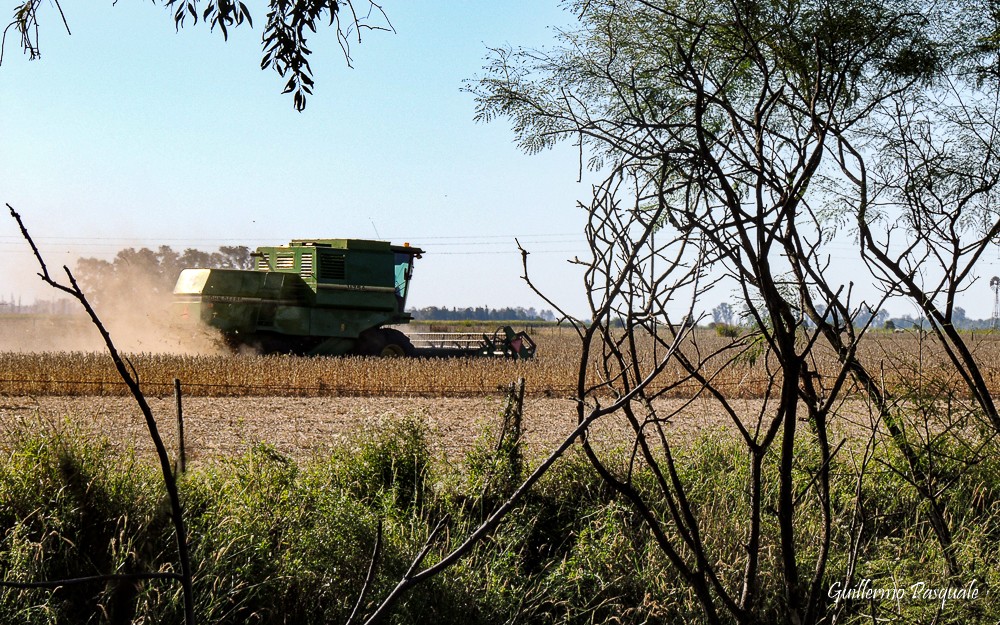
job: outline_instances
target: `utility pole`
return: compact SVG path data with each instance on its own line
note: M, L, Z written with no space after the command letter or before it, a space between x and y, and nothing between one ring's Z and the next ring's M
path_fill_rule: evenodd
M1000 318L1000 277L995 276L990 279L990 286L994 291L994 303L991 327L995 330L998 326L998 318Z

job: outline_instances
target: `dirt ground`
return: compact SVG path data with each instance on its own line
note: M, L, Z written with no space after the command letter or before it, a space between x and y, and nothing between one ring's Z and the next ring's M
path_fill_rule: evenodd
M451 459L460 457L487 431L499 425L504 404L503 397L461 398L398 398L376 397L300 398L191 398L183 400L186 457L193 461L239 453L257 442L268 442L282 452L300 459L350 441L354 437L394 419L412 416L422 420L429 428L432 449ZM87 435L103 436L122 449L133 447L141 454L152 454L152 446L141 414L132 399L117 397L0 397L0 427L5 434L20 426L78 430ZM525 400L523 424L526 445L531 454L540 454L558 444L576 425L575 405L570 400L531 398ZM176 450L177 431L174 399L149 399L166 446ZM721 428L726 424L722 417L703 413L691 420L669 426L694 433L707 428ZM608 441L627 440L625 431L616 431L618 425L610 421L598 427L595 434Z
M459 460L485 432L494 432L500 423L505 400L500 396L473 398L338 397L312 398L245 397L241 398L184 398L183 405L186 456L191 463L237 454L262 441L273 445L278 451L302 459L349 442L391 421L412 415L428 425L432 450L447 461ZM0 441L19 427L76 430L88 436L105 437L120 450L133 448L141 455L153 459L153 449L142 415L131 398L94 396L90 397L0 397ZM575 403L565 399L529 398L525 400L523 424L527 454L540 456L560 443L576 427ZM736 433L730 421L715 405L698 400L687 405L683 414L668 421L665 429L679 436L673 440L695 440L699 434L714 431ZM175 400L149 398L162 437L169 449L177 449ZM627 444L632 439L622 419L610 418L597 423L591 438L612 446ZM683 405L683 400L664 400L656 407L664 414ZM746 421L760 409L760 402L747 401L743 407Z

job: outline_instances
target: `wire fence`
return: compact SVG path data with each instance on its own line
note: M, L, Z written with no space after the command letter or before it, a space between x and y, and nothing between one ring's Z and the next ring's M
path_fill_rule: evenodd
M506 385L485 381L457 383L400 383L396 380L381 383L377 380L347 384L328 384L324 383L299 385L259 383L187 382L182 381L185 395L199 397L348 397L386 396L391 397L479 397L506 393ZM125 396L130 392L122 380L112 379L91 380L85 379L24 378L0 378L0 396ZM761 396L764 388L778 381L765 378L756 379L718 380L711 382L712 387L729 390L735 397L752 398ZM528 378L525 394L532 397L574 398L578 387L574 384L534 383ZM668 398L691 398L704 390L702 385L692 379L680 383L655 385L649 391ZM143 392L154 397L166 397L174 392L174 381L140 381ZM595 388L592 393L598 395L611 395L611 389Z
M394 385L388 384L332 384L302 385L268 384L183 382L185 394L189 396L207 396L211 397L242 396L312 397L361 396L470 397L504 393L503 385L475 384ZM128 390L124 382L113 380L0 378L0 396L31 395L71 396L76 395L128 395ZM166 396L173 393L173 383L162 381L140 382L144 392L152 396ZM533 389L531 395L568 396L574 393L575 385L547 385L542 388Z

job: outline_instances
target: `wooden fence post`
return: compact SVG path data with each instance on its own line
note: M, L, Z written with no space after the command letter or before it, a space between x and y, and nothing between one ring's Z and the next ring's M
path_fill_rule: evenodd
M181 384L179 379L174 378L174 390L176 409L178 444L178 469L182 474L186 469L186 460L184 436L184 430L182 406Z

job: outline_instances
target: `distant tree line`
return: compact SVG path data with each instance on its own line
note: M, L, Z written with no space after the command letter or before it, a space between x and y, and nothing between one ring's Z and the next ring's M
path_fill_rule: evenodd
M917 328L926 330L931 328L929 321L922 315L916 315L904 314L894 318L889 311L882 309L875 311L862 304L852 319L852 325L857 328L868 326L875 329L902 329ZM977 319L968 317L964 308L957 306L952 311L951 323L957 329L973 330L978 329L991 329L994 325L993 318Z
M919 315L915 317L908 314L897 317L890 317L886 314L882 323L873 323L873 327L889 329L899 329L918 328L926 330L931 327L927 319ZM953 309L952 318L952 325L957 329L973 330L990 329L995 327L996 320L991 318L981 319L969 318L963 308L957 306ZM876 322L880 320L877 316Z
M921 315L914 316L909 314L905 314L898 317L892 317L890 312L884 309L874 310L864 304L857 308L852 319L852 325L856 328L869 327L875 329L886 329L890 330L915 328L926 329L930 327L926 318ZM712 321L710 325L717 326L732 326L743 325L743 321L751 316L745 311L738 313L729 303L723 302L711 310ZM952 324L957 329L975 330L980 329L990 329L994 327L995 320L991 318L981 319L969 318L964 308L955 306L952 313ZM804 324L808 326L812 325L808 320L804 320Z
M73 313L78 312L78 307L72 305L76 303L66 298L44 299L35 299L32 303L24 304L19 296L16 300L12 295L10 300L0 300L0 314L31 315L37 314L46 315L67 315Z
M513 307L495 308L484 307L448 308L432 306L418 309L409 309L415 320L444 321L459 321L463 320L482 321L556 321L555 314L550 310L544 310L538 311L534 308Z
M119 251L112 261L95 258L79 258L73 273L83 289L94 303L100 304L111 298L120 298L129 294L133 297L149 297L169 295L181 271L186 268L216 268L247 269L252 268L249 248L242 246L221 246L214 253L190 248L179 253L168 246L160 246L157 250L128 248Z

